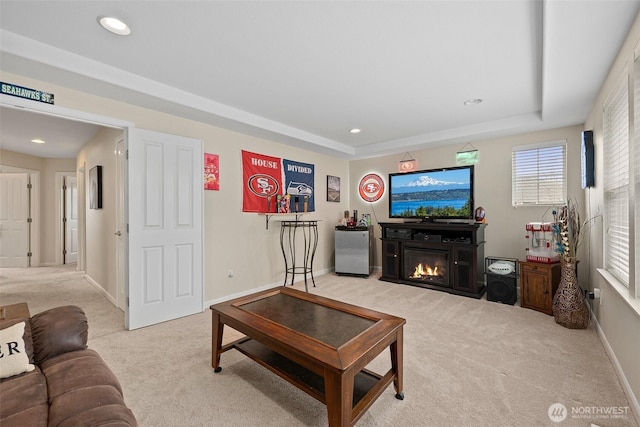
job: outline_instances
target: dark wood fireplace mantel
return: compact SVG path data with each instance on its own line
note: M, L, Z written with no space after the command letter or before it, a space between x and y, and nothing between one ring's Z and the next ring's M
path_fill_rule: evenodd
M382 231L382 275L380 280L439 290L459 295L477 298L481 298L485 292L484 271L484 230L487 224L477 223L451 223L429 222L417 222L413 223L381 223ZM415 280L410 277L414 271L414 266L405 266L405 250L420 250L446 253L447 271L447 279L443 284L436 281L425 281Z

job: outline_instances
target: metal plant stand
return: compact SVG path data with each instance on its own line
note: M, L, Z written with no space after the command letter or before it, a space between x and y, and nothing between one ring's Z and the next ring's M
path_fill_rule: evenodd
M313 263L317 247L318 235L317 221L294 221L281 221L280 242L285 264L285 277L283 285L285 287L290 273L292 286L296 274L304 274L305 290L308 291L308 287L307 274L311 277L312 284L315 288L315 281L313 275ZM300 266L300 259L297 255L297 250L296 246L300 243L303 243L302 264ZM296 237L301 234L301 241Z

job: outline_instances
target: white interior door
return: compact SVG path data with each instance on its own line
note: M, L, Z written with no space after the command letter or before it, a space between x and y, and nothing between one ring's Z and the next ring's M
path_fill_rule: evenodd
M203 234L202 141L138 129L128 128L128 219L129 223L128 246L128 294L129 302L126 319L128 329L134 329L203 311Z
M29 262L29 198L29 176L25 173L18 174L0 174L0 267L29 267Z
M116 230L115 234L116 238L116 270L117 292L117 304L120 309L126 312L126 276L127 266L126 262L127 254L127 223L125 211L126 205L126 184L127 180L126 171L126 141L124 138L118 140L115 147L116 159Z
M64 264L72 263L76 263L78 258L78 196L77 177L66 176L64 184L64 217L63 221L64 225Z

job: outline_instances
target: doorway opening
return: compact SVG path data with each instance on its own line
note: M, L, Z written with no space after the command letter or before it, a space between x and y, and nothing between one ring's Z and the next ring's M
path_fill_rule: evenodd
M44 248L38 246L43 230L41 223L46 220L46 231L53 238L54 248L49 248L47 265L55 264L60 265L76 263L76 269L86 273L92 254L87 252L86 247L87 221L84 201L85 179L84 166L79 165L76 156L75 165L71 172L55 172L55 182L48 185L55 185L55 196L49 199L48 217L38 218L34 215L40 212L41 201L40 196L45 197L45 193L39 190L39 186L34 185L32 198L33 223L31 237L35 244L32 243L32 266L42 266L41 252ZM0 95L0 107L28 114L30 121L38 120L39 117L54 117L67 121L89 123L105 128L118 129L125 135L127 128L132 127L134 123L52 105L41 105L24 99ZM99 283L101 290L114 304L118 306L110 292L115 296L116 292L106 290L107 283ZM40 171L32 171L38 175L32 182L40 183ZM125 283L116 283L116 288L125 289ZM111 245L105 245L105 249L119 250ZM104 259L94 260L94 263L107 263ZM100 214L113 216L112 211L104 212ZM126 277L119 273L116 277ZM91 278L87 276L88 282L92 282ZM25 154L37 157L37 155L26 153ZM0 172L5 172L4 166Z
M197 313L203 310L204 287L202 258L203 244L203 221L202 140L135 128L132 123L125 123L80 112L48 106L45 114L61 116L66 119L90 121L103 127L97 136L87 143L76 163L85 178L77 181L78 242L77 247L77 261L84 266L85 278L116 306L124 308L126 329L133 329ZM121 203L111 198L104 205L88 206L87 199L79 196L87 192L90 174L86 172L102 166L111 173L110 180L103 179L103 193L116 197ZM24 108L38 110L37 105L28 104ZM14 102L0 95L0 106L5 101ZM93 281L90 272L95 272L97 280ZM135 284L130 292L129 283ZM118 218L118 211L125 219ZM176 185L161 185L165 182Z

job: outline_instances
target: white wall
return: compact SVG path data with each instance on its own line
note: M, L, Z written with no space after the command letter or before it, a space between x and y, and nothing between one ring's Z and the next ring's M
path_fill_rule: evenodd
M102 209L90 209L87 194L81 212L79 212L79 223L84 223L85 227L85 263L85 272L89 278L102 287L116 302L117 300L116 263L116 242L115 238L116 224L116 169L114 149L116 141L122 138L123 131L119 129L103 128L82 148L77 157L77 164L78 170L84 168L83 181L78 187L79 191L88 188L88 182L91 169L96 166L102 166Z
M484 207L486 211L485 247L484 252L486 257L503 257L524 259L526 252L525 226L527 222L543 221L552 221L551 209L547 207L512 207L511 186L511 158L513 146L567 139L568 177L568 196L581 203L583 199L580 181L580 147L582 126L569 127L475 142L472 144L479 150L479 160L474 169L474 205ZM351 208L356 209L361 213L372 213L372 217L380 222L389 221L388 212L388 198L386 194L380 201L372 205L361 200L357 191L359 180L368 173L376 172L387 180L388 174L397 172L398 162L405 157L405 153L377 158L354 161L350 162ZM462 146L444 146L441 147L411 152L412 157L418 161L418 169L426 169L456 166L455 155ZM380 265L380 241L377 239L376 265ZM375 227L376 237L380 237L380 227ZM582 262L580 268L587 268Z
M604 231L600 222L598 227L593 230L589 247L591 260L589 275L590 279L589 288L601 288L602 298L594 304L594 312L599 323L605 344L611 349L619 369L623 372L629 387L635 398L636 417L640 420L640 407L638 403L640 396L640 299L631 300L626 289L621 292L598 274L596 269L604 266L603 241ZM617 88L621 81L633 83L634 48L640 43L640 14L631 29L600 91L589 116L585 123L585 128L594 130L595 160L595 187L584 195L590 213L602 212L604 205L602 179L606 171L603 166L603 106L610 94ZM633 138L633 108L631 109L631 145L638 151L638 141ZM640 287L640 271L636 270L636 287ZM636 181L635 198L639 197L639 183ZM634 100L633 87L629 88L629 99ZM635 244L637 253L639 244L636 237ZM640 214L636 212L636 219ZM636 236L640 234L636 231Z
M56 228L59 233L62 224L55 221L62 218L60 214L56 215L56 205L61 209L61 205L59 202L62 196L60 188L56 188L56 181L55 177L57 172L64 172L69 173L75 176L76 171L75 164L75 159L52 159L43 159L43 167L41 171L41 216L42 220L41 237L42 259L41 261L43 265L56 265L56 251L60 251L62 247L56 247Z
M198 122L107 99L13 74L2 72L0 76L2 80L28 87L36 87L56 95L56 105L72 109L135 123L135 127L200 139L204 141L204 152L220 155L220 191L205 191L204 198L205 301L211 301L269 285L281 284L284 278L284 264L279 243L279 223L273 218L267 231L265 227L265 217L251 213L242 213L242 182L241 149L315 165L316 210L303 218L319 220L319 240L314 266L314 272L330 271L333 267L333 228L348 205L348 193L344 192L340 203L326 202L326 175L339 176L346 187L349 166L347 161L295 148L276 142L241 134ZM103 240L94 241L87 235L87 252L97 253L110 252L115 243L112 226L116 219L102 221L114 203L107 200L115 190L105 181L105 207L102 212L89 212L87 216L87 232L99 223L103 230L94 229L92 233L102 236ZM106 266L87 266L87 273L114 298L111 259L106 257ZM112 163L114 157L112 140L99 160L104 166ZM83 151L87 162L85 176L88 176L90 167L98 161ZM236 275L228 279L227 272L231 269Z
M332 269L334 264L333 253L334 249L333 228L348 205L348 199L343 196L340 203L326 202L326 175L340 176L345 182L348 178L348 162L279 144L230 132L221 131L205 139L204 152L220 155L220 191L205 191L205 275L207 279L207 300L270 284L281 284L284 278L284 265L279 240L280 228L277 218L272 217L267 231L265 217L256 214L242 213L242 178L241 149L315 165L315 210L301 219L319 219L319 240L314 266L315 273ZM226 272L231 269L236 277L228 278Z

